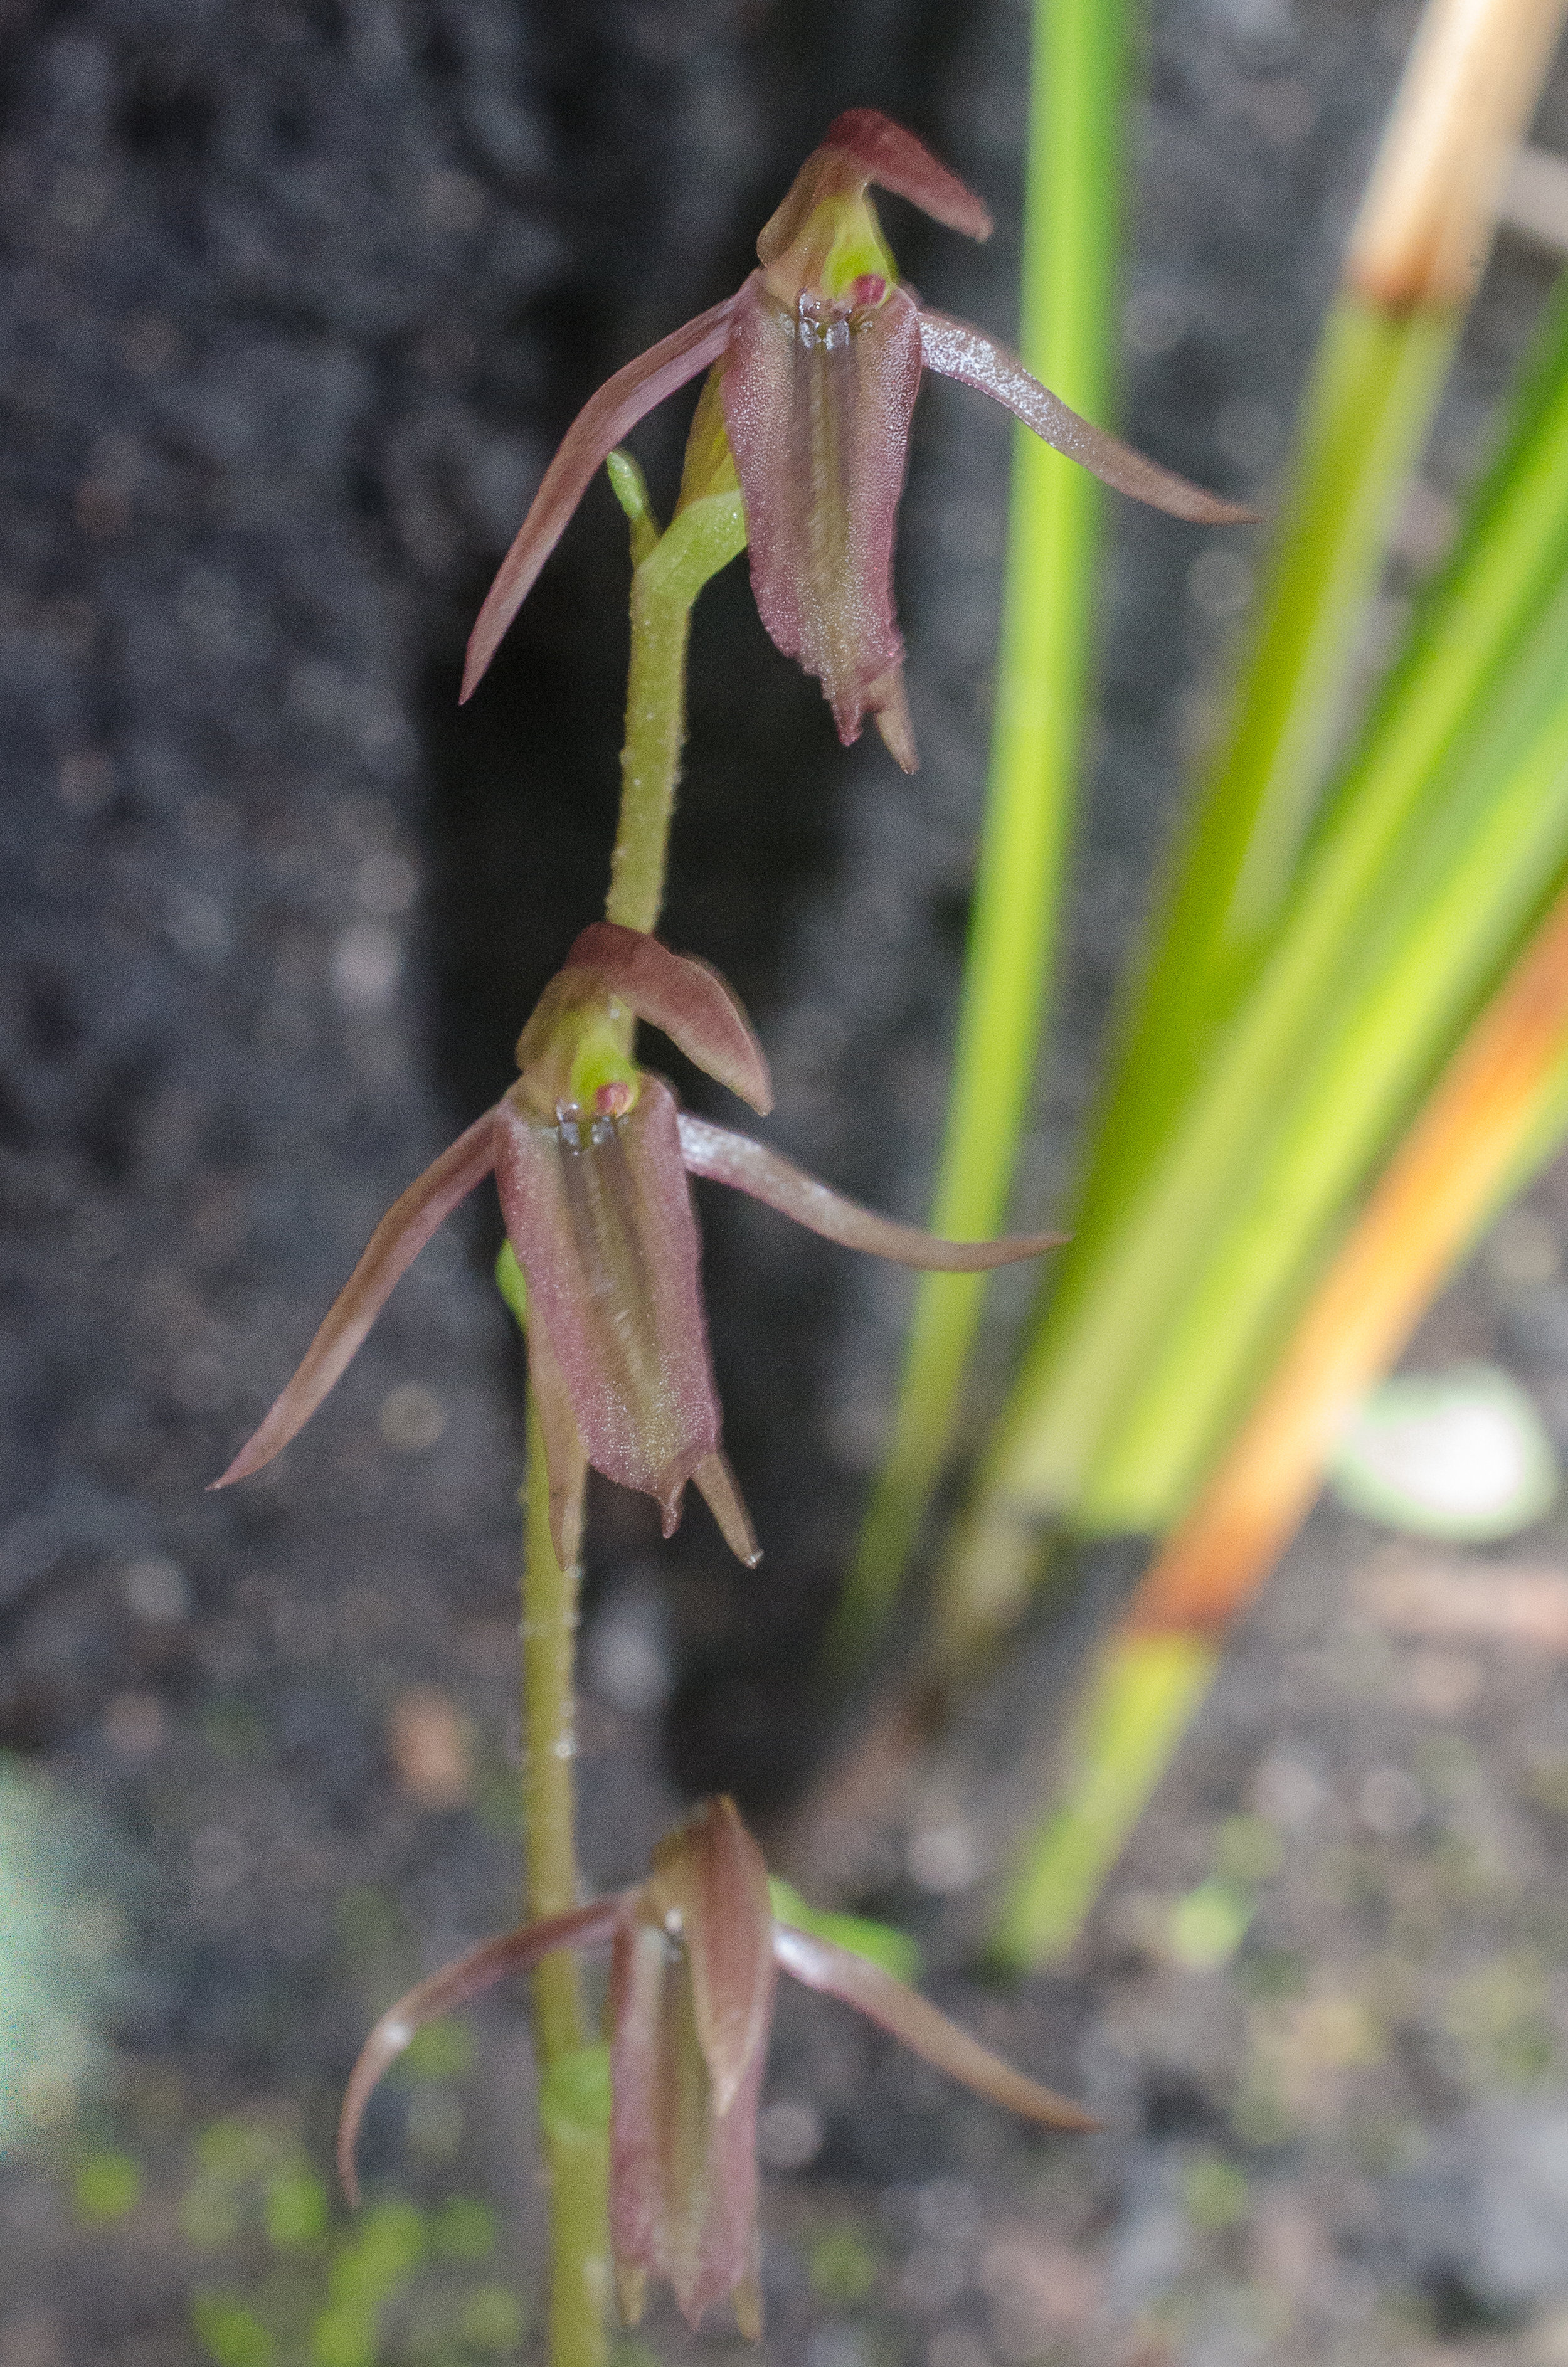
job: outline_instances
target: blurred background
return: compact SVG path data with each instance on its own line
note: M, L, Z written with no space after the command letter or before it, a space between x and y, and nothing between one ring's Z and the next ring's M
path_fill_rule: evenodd
M376 2107L353 2223L324 2184L336 2091L369 2019L421 1971L516 1919L515 1607L522 1360L487 1274L500 1235L484 1195L424 1255L329 1406L278 1465L243 1489L203 1492L286 1376L384 1205L504 1085L532 1002L604 895L625 674L626 527L601 483L469 710L456 706L461 646L494 565L560 433L620 362L729 291L791 175L849 104L879 106L924 135L986 198L998 233L983 250L884 210L902 266L933 302L1011 334L1015 315L1028 12L1017 0L13 0L0 13L0 2367L497 2360L524 2356L538 2332L527 2020L514 1998L441 2027ZM972 1969L985 1883L1060 1647L1029 1636L872 1853L878 1910L917 1931L935 1991L1040 2076L1087 2096L1108 2134L1087 2144L1028 2135L851 2029L835 2007L790 1998L782 2013L764 2131L769 2354L807 2367L1029 2367L1029 2361L1568 2356L1568 1520L1553 1515L1506 1548L1424 1549L1332 1509L1318 1514L1233 1649L1068 1976L989 1988ZM770 1138L844 1189L910 1217L923 1213L944 1093L989 720L1009 430L1000 413L943 382L920 402L898 556L922 771L836 746L825 706L765 640L737 566L702 596L666 934L733 980L766 1041L779 1092ZM582 1714L583 1858L597 1884L639 1871L680 1801L732 1788L777 1827L831 1739L814 1643L848 1556L897 1371L908 1279L814 1242L746 1201L700 1195L726 1440L767 1553L741 1572L696 1504L670 1547L628 1495L595 1496ZM1316 326L1414 21L1404 0L1157 0L1151 10L1126 276L1125 424L1155 457L1241 498L1267 501ZM1114 983L1252 586L1246 540L1117 505L1103 616L1103 694L1057 1021L1019 1220L1049 1223L1061 1206ZM1415 1360L1500 1363L1529 1387L1549 1430L1568 1438L1568 1173L1510 1217L1429 1322ZM1392 633L1485 448L1555 265L1542 244L1505 232L1413 501L1379 629ZM1027 1282L996 1292L974 1415L992 1405ZM687 406L654 414L634 443L666 504ZM734 2346L727 2327L695 2343L662 2310L640 2339L662 2354ZM1536 139L1568 151L1561 74Z

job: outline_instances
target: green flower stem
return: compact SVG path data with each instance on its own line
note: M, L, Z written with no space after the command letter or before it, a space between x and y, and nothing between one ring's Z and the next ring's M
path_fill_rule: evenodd
M692 605L702 586L745 546L744 511L738 489L710 493L678 510L667 531L651 542L644 538L653 521L641 475L628 454L613 454L612 481L632 521L634 568L631 598L631 643L622 766L622 801L605 917L626 927L652 933L662 910L668 842L685 733L686 661Z
M574 2073L591 2054L576 1957L564 1950L543 1960L532 1976L534 2040L540 2077L540 2127L549 2184L551 2240L550 2318L551 2367L602 2367L608 2355L608 2136L602 2116L572 2108ZM579 1896L574 1848L574 1655L581 1570L559 1566L550 1531L548 1477L536 1403L528 1391L527 1474L521 1494L525 1521L522 1640L522 1695L528 1920L562 1912L577 1904Z
M1100 495L1096 481L1019 428L1016 440L989 784L947 1124L931 1220L938 1233L969 1238L995 1232L1005 1218L1039 1050L1074 804L1092 653ZM1022 262L1020 348L1028 367L1082 413L1102 420L1110 407L1122 164L1122 114L1133 0L1036 0ZM982 1276L925 1275L919 1286L892 1436L829 1644L840 1664L852 1664L880 1631L893 1605L952 1440L985 1285Z
M608 2113L596 2098L592 2067L603 2051L590 2042L577 1960L568 1950L545 1958L532 1975L533 2037L540 2085L539 2123L550 2203L551 2234L551 2367L604 2367L608 2355ZM524 1514L521 1635L523 1764L522 1798L526 1856L525 1921L564 1911L579 1902L574 1847L575 1761L574 1666L581 1569L560 1567L550 1529L549 1479L537 1407L531 1387L528 1393L526 1470L518 1500ZM496 1263L496 1285L520 1327L527 1332L527 1285L508 1243Z
M521 1632L525 1818L528 1840L526 1920L563 1913L579 1903L574 1852L574 1651L581 1567L562 1568L555 1556L549 1521L549 1486L537 1406L530 1391L528 1409L527 1471L519 1500L525 1516L525 1610ZM537 2044L546 2065L585 2045L586 2039L576 1957L568 1950L546 1958L533 1976Z
M668 530L660 537L640 471L628 454L612 456L611 480L631 520L633 564L631 652L620 813L606 918L650 933L662 907L668 839L684 739L686 659L691 606L703 583L744 546L744 513L732 482L683 503ZM576 1957L567 1950L545 1959L533 1975L534 2037L540 2073L540 2132L551 2197L551 2367L604 2367L608 2357L609 2267L608 2225L608 2056L588 2029ZM531 1387L528 1396L522 1601L523 1817L527 1865L527 1920L562 1912L576 1904L581 1891L574 1846L574 1658L581 1569L559 1565L550 1528L548 1475L537 1406ZM497 1286L527 1334L526 1285L508 1244L497 1263Z

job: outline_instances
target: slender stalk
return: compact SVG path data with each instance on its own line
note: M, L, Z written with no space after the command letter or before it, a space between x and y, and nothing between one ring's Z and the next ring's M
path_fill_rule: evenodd
M1095 1660L1074 1731L1062 1800L1020 1854L993 1942L998 1957L1015 1969L1034 1969L1066 1954L1216 1672L1224 1628L1256 1593L1309 1509L1339 1425L1365 1388L1393 1363L1428 1302L1498 1208L1550 1156L1568 1122L1568 894L1562 894L1447 1070L1311 1302L1261 1397L1195 1507L1148 1569L1127 1613Z
M1092 651L1100 499L1096 482L1019 428L1016 437L990 773L947 1124L931 1220L934 1230L964 1238L995 1232L1005 1216L1039 1050L1074 804ZM1086 416L1103 420L1110 406L1122 164L1122 105L1134 0L1035 0L1021 282L1020 349L1030 368ZM919 1285L889 1452L877 1483L830 1643L841 1663L858 1659L890 1614L951 1444L984 1287L983 1278L926 1275Z
M703 584L745 546L744 511L731 464L723 482L723 462L703 481L712 488L693 493L687 491L667 531L658 536L640 471L628 454L616 453L611 480L632 522L635 565L631 598L631 642L622 769L622 801L605 917L624 926L652 933L662 909L668 842L684 742L686 661L691 607Z
M551 2367L600 2367L608 2356L607 2305L609 2285L607 2199L608 2149L602 2078L597 2078L576 1957L565 1950L545 1958L532 1975L534 2043L540 2075L540 2124L550 2195L551 2246L550 2322ZM523 1792L527 1856L526 1921L563 1912L579 1903L574 1841L574 1657L581 1569L562 1569L554 1554L549 1517L549 1486L537 1407L529 1389L526 1478L519 1497L525 1518L522 1640Z
M634 570L622 797L606 918L651 933L662 908L669 835L685 733L687 652L690 608L702 584L744 546L744 516L726 448L712 436L713 406L705 402L694 422L680 507L661 537L641 473L627 453L614 454L610 478L631 521ZM540 2131L551 2195L551 2367L604 2367L608 2356L608 2126L609 2101L608 2053L588 2026L575 1956L564 1950L543 1960L533 1975L534 2032L540 2071ZM579 1901L574 1835L574 1664L581 1566L562 1569L551 1538L548 1474L537 1403L531 1387L528 1396L522 1598L523 1814L527 1865L526 1920L566 1911ZM527 1333L524 1279L508 1247L497 1265L497 1285ZM624 1021L629 1049L633 1022Z

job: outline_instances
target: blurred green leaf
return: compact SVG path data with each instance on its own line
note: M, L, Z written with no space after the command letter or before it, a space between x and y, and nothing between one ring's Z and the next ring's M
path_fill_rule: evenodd
M540 2112L541 2126L569 2135L599 2133L608 2128L610 2113L609 2051L607 2045L597 2044L562 2055L545 2068L540 2080Z
M880 1966L896 1978L910 1985L918 1980L923 1965L917 1942L901 1930L867 1918L814 1908L784 1881L773 1877L769 1886L775 1916L781 1921L832 1942Z
M279 2171L269 2183L266 2198L266 2223L268 2240L275 2249L290 2251L316 2248L324 2241L328 2225L328 2199L324 2184L314 2173L302 2165Z
M1210 2153L1200 2154L1187 2165L1182 2180L1182 2203L1192 2225L1206 2230L1221 2230L1243 2221L1249 2210L1249 2189L1245 2175L1236 2165Z
M218 2367L272 2367L276 2349L271 2334L244 2304L231 2294L207 2293L195 2295L191 2306L192 2325L198 2339Z
M847 2226L840 2226L817 2237L810 2248L808 2271L812 2290L820 2299L843 2305L862 2302L871 2291L877 2273L877 2259L858 2233Z
M474 2263L488 2258L494 2249L496 2237L495 2213L488 2203L466 2198L451 2197L436 2214L430 2225L430 2247L437 2258Z
M77 2167L73 2180L73 2200L78 2217L89 2223L113 2222L128 2214L140 2200L142 2175L136 2160L122 2151L108 2149L90 2154Z
M476 2289L468 2298L460 2313L458 2327L460 2339L470 2348L486 2356L498 2356L515 2349L522 2335L522 2313L517 2297L505 2285L488 2283Z

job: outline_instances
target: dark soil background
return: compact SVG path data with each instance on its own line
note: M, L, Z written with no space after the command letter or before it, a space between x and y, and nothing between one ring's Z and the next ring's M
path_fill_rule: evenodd
M590 493L479 698L455 705L460 647L477 601L558 435L614 366L738 284L752 241L837 108L871 102L925 133L994 206L998 234L974 250L887 206L901 262L930 299L1012 329L1028 17L1016 0L13 0L0 13L0 1157L7 1208L0 1356L0 2361L5 2367L501 2360L538 2339L538 2233L526 2020L514 2000L413 2059L367 2135L367 2219L325 2205L319 2184L335 2094L368 2019L421 1969L512 1920L517 1885L514 1612L521 1361L486 1276L499 1227L487 1198L420 1261L329 1406L279 1465L239 1491L203 1489L290 1367L377 1214L501 1085L539 987L602 897L615 795L627 578L624 525L602 484ZM764 2138L769 2353L810 2367L1024 2367L1044 2360L1568 2358L1568 1523L1508 1555L1523 1624L1427 1636L1347 1516L1321 1515L1239 1640L1221 1681L1068 1977L989 1992L967 1976L1002 1822L1047 1740L1024 1684L927 1772L903 1806L879 1904L921 1931L938 1995L1044 2077L1092 2097L1108 2133L1086 2145L1035 2139L851 2028L836 2009L791 1998L782 2014ZM668 935L718 964L745 999L778 1085L771 1138L845 1187L903 1214L922 1208L943 1093L985 747L1008 430L978 399L937 383L922 397L899 555L923 770L906 783L875 743L839 751L815 691L770 650L748 605L742 569L705 595ZM908 1282L810 1241L749 1205L703 1194L726 1437L768 1554L739 1574L695 1506L672 1546L629 1498L595 1501L582 1761L585 1859L596 1882L623 1881L687 1795L726 1784L764 1818L808 1780L825 1730L810 1654L875 1462ZM1130 431L1162 459L1238 494L1267 493L1337 253L1415 13L1394 0L1159 0L1153 10L1126 305ZM1246 548L1119 508L1104 608L1105 719L1096 742L1054 1048L1019 1213L1045 1222L1059 1206L1114 981L1248 587ZM1568 1181L1509 1221L1420 1343L1506 1361L1568 1436ZM1505 238L1413 511L1406 566L1437 541L1550 277L1548 261ZM1237 1954L1200 1961L1177 1909L1216 1871L1253 1886L1257 1917ZM666 501L686 411L673 404L636 438ZM991 1378L1027 1285L999 1290ZM688 2341L662 2305L642 2341Z

